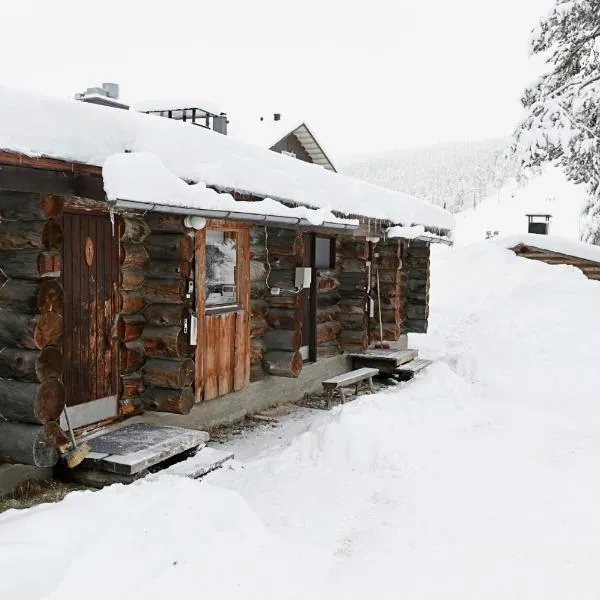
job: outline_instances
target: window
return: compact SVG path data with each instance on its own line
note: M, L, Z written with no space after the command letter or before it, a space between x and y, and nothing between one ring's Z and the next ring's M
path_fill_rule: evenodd
M217 307L238 304L237 232L207 230L205 246L206 266L205 280L206 290L206 307Z
M314 267L320 269L334 268L335 258L335 242L334 238L319 237L315 237Z

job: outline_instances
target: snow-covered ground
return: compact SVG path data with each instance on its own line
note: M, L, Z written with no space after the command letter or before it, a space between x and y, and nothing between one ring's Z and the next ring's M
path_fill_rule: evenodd
M486 231L498 231L501 237L518 234L527 233L527 214L551 214L550 234L573 240L579 240L580 219L581 211L586 198L585 186L570 183L558 168L548 167L540 175L534 176L525 183L519 184L512 179L506 185L476 206L456 214L456 228L453 236L458 245L464 245L486 239Z
M126 487L114 486L101 492L72 493L62 503L0 514L0 597L13 600L126 598L130 599L197 598L426 599L585 599L598 597L600 548L600 411L598 407L598 356L600 287L573 268L526 261L490 242L464 248L435 250L434 256L430 334L412 338L423 354L439 361L415 381L327 412L306 413L268 436L269 445L239 443L241 461L198 482L165 476Z

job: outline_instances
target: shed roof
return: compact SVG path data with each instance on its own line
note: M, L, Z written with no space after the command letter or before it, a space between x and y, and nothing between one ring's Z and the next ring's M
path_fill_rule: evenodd
M329 208L343 215L357 215L404 225L421 224L429 228L448 230L454 226L454 216L441 208L409 195L383 188L289 157L198 127L181 122L145 114L93 105L72 100L53 98L0 86L0 149L32 156L42 156L100 166L112 155L124 152L145 152L155 154L168 170L186 181L203 183L221 191L233 191L315 208Z
M508 249L513 249L519 246L526 246L555 253L600 263L600 246L590 244L571 240L555 236L550 236L539 234L522 234L503 238L496 238L492 241Z

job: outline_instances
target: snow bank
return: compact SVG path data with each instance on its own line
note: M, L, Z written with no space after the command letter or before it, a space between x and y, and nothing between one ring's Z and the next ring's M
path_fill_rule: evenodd
M419 224L440 229L452 229L454 222L452 215L440 208L411 196L382 188L345 176L328 171L320 167L224 136L207 129L176 121L124 110L112 109L74 101L45 97L0 86L0 149L35 156L44 156L102 166L111 155L126 152L143 152L155 154L169 171L188 181L200 182L223 191L236 191L317 208L329 208L349 216L355 215L386 220L406 225Z
M312 209L302 206L291 208L269 198L259 201L237 201L229 194L219 193L209 188L202 182L189 185L165 168L156 155L149 153L119 153L108 157L103 168L103 179L107 198L112 201L121 200L182 208L225 211L263 215L306 219L311 225L321 225L326 222L343 224L357 227L359 223L355 220L341 219L333 215L328 208Z
M536 234L522 234L504 238L496 239L493 241L505 248L511 249L521 244L562 254L592 261L600 262L600 246L579 242L558 237Z

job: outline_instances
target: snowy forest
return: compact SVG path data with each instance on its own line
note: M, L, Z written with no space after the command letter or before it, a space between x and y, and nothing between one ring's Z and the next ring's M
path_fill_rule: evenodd
M409 193L444 207L452 212L458 212L475 206L501 188L510 180L518 176L519 172L518 162L510 151L510 139L494 139L484 141L451 143L359 156L349 157L341 161L341 172L370 182L374 184Z

